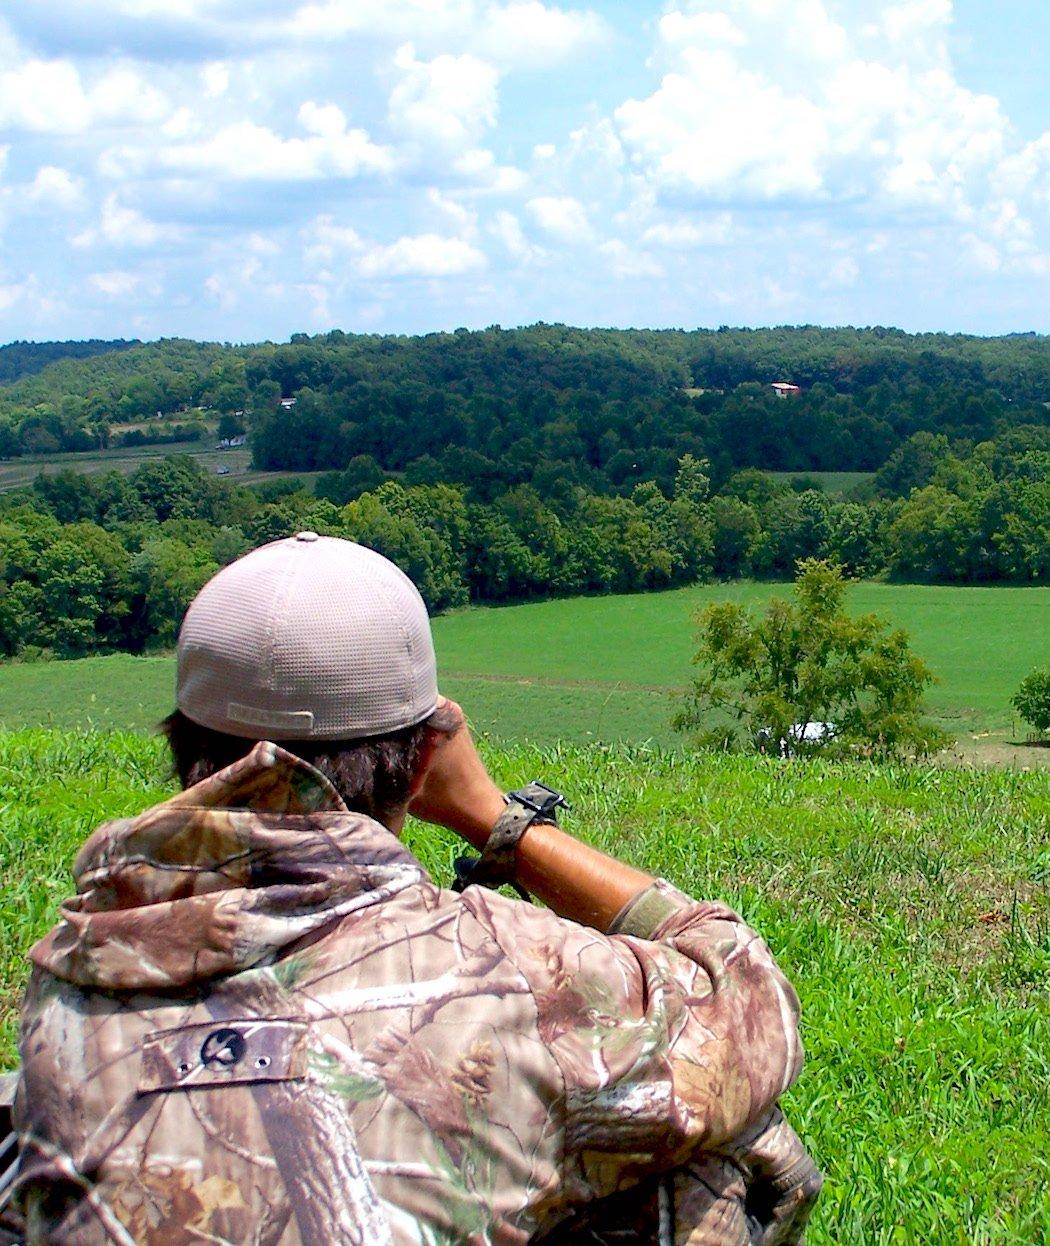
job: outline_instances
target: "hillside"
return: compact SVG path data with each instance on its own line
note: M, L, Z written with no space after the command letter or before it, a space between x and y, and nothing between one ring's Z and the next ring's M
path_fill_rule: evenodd
M63 360L0 391L0 455L89 448L98 443L99 428L199 409L251 412L256 464L263 468L341 469L355 456L370 455L384 471L400 471L415 463L445 481L477 481L488 474L505 484L534 479L537 460L575 466L579 481L599 490L652 478L666 484L683 452L708 456L719 475L748 466L780 470L874 471L900 442L918 430L979 439L998 430L1049 419L1041 403L1050 399L1050 352L1046 338L1033 335L986 338L937 334L908 335L891 329L591 330L539 324L530 328L399 337L331 333L315 338L295 334L289 343L232 347L170 339L81 360ZM778 402L769 385L786 379L801 387L797 398ZM276 404L280 397L298 398L296 411Z
M0 654L134 652L171 643L187 601L215 569L260 543L304 529L358 540L393 559L414 579L433 613L468 604L668 589L714 580L789 579L803 558L832 559L851 577L957 584L1041 584L1050 576L1050 408L1035 396L1050 394L1050 339L1032 336L986 339L867 330L612 331L539 326L411 337L327 336L241 347L168 340L79 359L63 359L0 390L0 458L30 457L38 467L63 454L61 468L31 478L13 468L0 473L0 600ZM147 442L191 444L193 457L136 457ZM779 397L774 379L790 378L799 392Z
M1018 1246L1040 1240L1050 1211L1047 1159L1050 1149L1045 1100L1049 1020L1043 988L1050 963L1046 890L1050 777L1014 772L849 766L708 756L695 759L645 748L536 748L511 745L484 749L497 780L509 786L536 773L571 795L570 829L699 895L725 898L761 929L800 993L808 1063L784 1106L828 1176L809 1242L814 1246L908 1242ZM0 999L4 1008L2 1062L12 1063L16 1002L25 971L24 949L53 922L57 904L70 890L68 868L79 842L102 819L132 814L170 791L158 742L131 735L68 734L40 730L0 735L0 801L6 812L0 835ZM447 880L456 846L449 836L415 824L409 842L436 876Z
M11 383L23 377L36 374L60 359L82 360L101 354L125 350L140 343L121 339L105 341L93 339L81 341L42 342L16 341L0 347L0 385Z

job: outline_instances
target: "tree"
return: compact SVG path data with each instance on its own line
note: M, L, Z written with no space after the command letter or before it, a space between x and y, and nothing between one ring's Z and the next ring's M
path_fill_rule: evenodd
M40 556L37 573L41 595L42 615L39 620L38 642L43 640L62 656L79 656L91 648L95 639L95 626L103 610L102 597L104 573L95 560L76 542L63 538L51 546Z
M162 645L174 644L186 609L201 587L219 568L206 551L194 550L178 539L162 537L148 543L133 561L132 572L139 581L149 633Z
M708 513L713 526L713 569L717 577L728 578L746 574L751 564L751 553L760 531L759 523L753 507L735 496L716 496L709 505Z
M224 412L219 419L217 427L217 435L220 440L231 440L246 433L246 426L242 416L228 412Z
M1017 691L1010 700L1011 705L1025 722L1029 723L1037 732L1044 733L1050 731L1050 667L1035 669L1023 679Z
M842 606L847 586L838 565L809 559L798 566L793 602L774 598L758 623L737 603L717 603L699 613L699 647L693 660L700 670L673 721L675 729L695 735L703 743L734 744L742 728L753 741L762 733L774 744L800 752L817 751L887 757L929 753L947 743L943 732L922 718L922 694L934 678L926 664L909 650L906 633L873 614L853 619ZM796 741L792 725L817 721L834 725L830 734L818 741Z

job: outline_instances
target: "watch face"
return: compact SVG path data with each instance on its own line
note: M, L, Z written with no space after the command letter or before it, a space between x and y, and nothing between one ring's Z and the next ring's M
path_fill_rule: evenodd
M538 816L553 817L554 812L558 807L570 808L564 796L554 789L538 781L533 781L522 788L508 794L508 798L535 812Z

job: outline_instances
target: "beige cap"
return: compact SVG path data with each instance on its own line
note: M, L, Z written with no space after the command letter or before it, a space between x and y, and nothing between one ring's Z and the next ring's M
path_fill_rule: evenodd
M415 586L399 568L376 552L346 540L305 532L261 547L221 570L203 587L188 609L178 639L177 707L189 718L216 731L252 739L348 739L385 733L421 722L435 709L438 698L435 657L426 608Z

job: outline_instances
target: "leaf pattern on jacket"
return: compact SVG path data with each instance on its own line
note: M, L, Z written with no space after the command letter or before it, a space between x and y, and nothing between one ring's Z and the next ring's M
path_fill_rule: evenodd
M104 824L85 844L74 866L77 886L56 927L32 951L33 971L23 1013L23 1071L15 1112L24 1155L16 1196L39 1240L60 1246L224 1240L263 1246L326 1246L330 1240L415 1246L428 1241L516 1246L593 1206L596 1240L617 1223L600 1221L605 1199L635 1186L647 1190L672 1169L680 1209L704 1203L688 1196L690 1165L725 1163L737 1139L746 1139L761 1170L794 1165L801 1145L785 1125L769 1130L761 1123L801 1068L796 998L761 939L718 902L696 902L661 883L665 915L647 938L606 936L479 887L457 895L435 887L409 852L382 826L348 810L316 770L265 742L233 766L134 819ZM257 1019L273 1019L287 1047L247 1052L232 1075L204 1067L200 1036L214 1028L263 1035ZM142 1088L145 1048L162 1041L172 1046L171 1083Z

